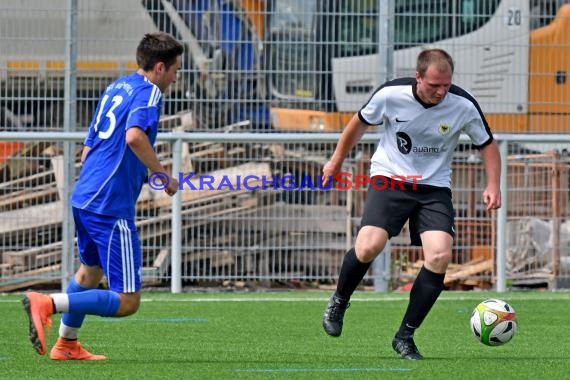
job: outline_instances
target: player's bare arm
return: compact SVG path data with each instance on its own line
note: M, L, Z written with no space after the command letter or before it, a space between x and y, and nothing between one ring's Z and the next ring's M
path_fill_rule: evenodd
M146 134L142 129L134 127L135 128L129 128L126 133L126 142L136 155L147 167L152 172L159 172L166 173L166 169L162 166L151 145ZM169 182L165 190L166 193L171 196L177 192L178 188L178 181L169 175Z
M491 143L482 148L480 152L483 160L486 176L487 185L483 193L483 200L487 207L487 210L497 209L501 207L500 177L501 173L500 158L500 153L496 141L492 141Z
M81 160L82 165L85 161L87 157L87 155L91 149L92 148L86 145L85 145L82 151Z
M335 176L340 170L345 159L348 154L360 140L365 132L368 126L359 119L358 114L355 114L349 122L341 135L331 159L323 166L323 173L322 182L325 187L329 184L329 178Z

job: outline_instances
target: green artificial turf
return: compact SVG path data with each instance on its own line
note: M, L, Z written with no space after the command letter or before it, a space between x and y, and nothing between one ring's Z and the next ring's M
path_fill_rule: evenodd
M416 336L416 343L426 360L413 362L400 359L391 349L391 339L400 322L407 303L407 293L384 294L357 292L346 314L343 335L333 339L324 333L321 326L322 314L330 293L289 291L252 293L145 293L139 313L123 319L88 316L81 331L80 340L90 352L109 356L106 362L56 362L36 354L28 340L27 319L21 305L22 294L0 295L0 309L3 322L0 326L0 379L322 379L538 379L559 379L568 376L568 361L570 357L570 336L567 331L570 320L570 292L535 292L497 293L475 292L444 292ZM515 308L518 318L518 330L512 341L502 347L488 347L476 341L469 328L470 311L481 301L492 297L503 299ZM54 316L52 330L48 340L48 350L56 340L60 316Z

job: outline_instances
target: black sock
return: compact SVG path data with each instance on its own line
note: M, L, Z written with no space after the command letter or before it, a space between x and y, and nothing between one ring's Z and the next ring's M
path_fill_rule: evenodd
M344 300L348 301L370 267L371 263L361 263L356 256L354 248L351 248L346 254L343 261L339 277L335 296Z
M421 324L429 312L444 288L444 280L445 274L439 274L426 269L423 265L412 287L410 294L409 303L400 327L396 335L401 338L409 337L413 336L414 332Z

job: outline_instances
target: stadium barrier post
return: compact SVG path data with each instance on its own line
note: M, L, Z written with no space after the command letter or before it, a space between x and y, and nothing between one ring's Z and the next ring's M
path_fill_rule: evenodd
M171 289L172 293L181 293L182 289L181 282L181 246L182 242L181 235L182 224L181 215L181 189L173 196L172 203L172 228L171 257L171 270L172 276ZM173 158L172 171L176 177L176 174L181 172L181 164L182 138L177 138L173 144Z
M496 217L497 217L497 224L496 245L497 249L496 256L496 291L501 292L506 292L506 237L507 229L508 185L507 177L508 163L508 140L506 139L498 140L501 159L501 177L500 181L502 206L498 210Z

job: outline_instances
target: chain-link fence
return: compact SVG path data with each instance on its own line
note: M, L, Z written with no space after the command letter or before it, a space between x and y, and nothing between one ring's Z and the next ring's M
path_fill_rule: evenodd
M495 282L497 242L506 238L505 261L508 278L514 285L557 284L570 273L568 258L568 141L564 137L570 130L570 92L567 74L570 67L570 6L567 1L543 0L354 0L171 0L28 0L19 2L0 0L0 132L86 131L99 95L111 80L136 69L135 48L144 32L169 31L185 44L184 64L177 82L166 96L161 132L227 132L227 139L215 142L184 140L181 170L217 178L253 176L251 188L260 185L255 178L287 178L302 181L307 175L314 183L335 142L313 142L310 134L296 142L233 139L234 132L338 131L384 79L414 75L416 54L426 45L446 48L456 60L455 82L475 94L494 132L525 133L562 133L557 142L513 140L508 144L508 178L507 225L503 236L498 236L496 217L485 212L480 201L484 175L476 152L465 143L457 150L454 165L454 199L457 212L457 237L447 284L450 288L490 287ZM357 232L365 195L365 186L342 190L284 189L280 182L277 189L207 189L182 191L180 215L182 228L180 275L184 283L236 281L335 281L342 256ZM61 201L71 189L62 178L65 165L77 158L79 146L75 150L56 140L29 135L24 139L0 141L0 246L3 289L61 279L63 221ZM137 219L144 248L145 281L165 285L171 280L172 220L171 204L146 187L139 202ZM392 289L411 279L421 264L421 251L408 246L406 229L392 241L391 267L386 269ZM367 174L369 156L376 146L373 139L360 144L346 163L347 174ZM162 139L156 150L172 166L172 142ZM76 105L76 119L64 125L65 104ZM65 94L65 82L76 78L76 92ZM379 274L369 273L367 282Z
M426 46L439 46L449 50L456 62L455 82L474 94L496 132L535 133L567 133L570 123L570 90L567 76L570 66L570 3L558 0L360 0L356 1L318 0L90 0L29 0L18 2L2 0L0 4L0 117L2 129L39 130L63 128L64 78L75 69L78 90L69 97L77 107L77 119L69 130L86 130L98 97L109 81L136 68L134 54L137 43L145 32L168 31L185 43L186 51L179 81L170 91L165 109L167 114L192 111L192 128L218 129L249 119L251 129L268 129L314 131L340 130L348 119L383 81L394 77L415 75L415 55ZM76 47L76 56L69 55L69 46Z
M378 138L375 134L367 135L346 161L341 178L331 188L324 188L320 180L322 166L334 149L333 135L326 138L309 134L244 134L239 133L181 135L179 154L173 151L172 138L159 140L157 151L168 169L177 171L181 185L178 202L165 195L149 178L138 201L136 221L142 242L145 283L169 287L176 276L184 284L220 284L235 281L252 281L263 284L294 281L321 284L335 281L345 252L352 244L358 230L366 194L369 156ZM454 204L456 211L456 237L452 263L445 283L451 289L490 288L497 282L497 262L506 267L506 277L511 285L533 286L537 284L559 287L570 277L570 243L568 219L570 208L568 204L570 161L553 150L545 153L510 154L505 159L507 184L504 227L500 229L498 215L484 210L481 197L485 182L484 171L477 152L462 143L454 158ZM32 156L18 155L10 158L10 166L20 175L0 186L0 246L2 250L2 286L4 290L60 280L62 269L63 204L60 196L63 192L61 142L53 141L25 143ZM410 246L407 227L392 241L387 275L383 274L391 289L413 280L422 263L421 249ZM60 140L81 140L81 136L58 133ZM24 133L19 139L37 140L39 133ZM372 270L365 278L368 284L379 275ZM75 167L78 172L80 147L77 145ZM173 241L174 230L178 231L179 241ZM181 263L173 267L172 260ZM499 249L502 240L505 250Z

